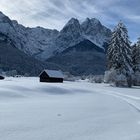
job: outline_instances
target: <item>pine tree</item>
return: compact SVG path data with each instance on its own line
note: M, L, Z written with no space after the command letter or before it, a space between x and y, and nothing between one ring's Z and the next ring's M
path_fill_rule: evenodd
M133 51L132 57L133 61L133 63L134 67L133 68L135 73L135 71L139 71L140 73L140 38L138 38L138 40L137 44L134 45L132 49Z
M116 70L118 76L119 75L123 75L123 77L125 76L127 80L127 85L130 86L131 86L130 79L131 81L131 75L133 71L132 68L132 47L129 45L131 44L129 40L128 33L127 29L124 24L120 21L113 31L111 40L110 44L108 48L107 56L108 62L108 69L111 70L111 69Z
M133 45L132 50L133 50L132 53L133 51L132 56L133 63L134 77L134 84L136 85L140 85L140 38L138 38L137 44Z

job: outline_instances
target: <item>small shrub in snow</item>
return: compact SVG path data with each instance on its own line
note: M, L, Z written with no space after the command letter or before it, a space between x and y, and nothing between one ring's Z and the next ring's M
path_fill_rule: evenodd
M137 71L137 73L136 71L133 77L133 82L134 86L140 86L140 72Z
M94 77L95 84L96 83L102 83L104 79L104 76L102 75L98 75Z
M94 75L96 76L92 76L89 78L89 82L94 83L102 83L104 80L104 76L102 75Z
M76 81L77 79L78 78L74 76L68 72L64 72L64 80L67 81Z
M111 69L113 70L107 71L105 72L104 81L106 83L111 83L115 85L117 87L131 87L133 82L132 77L131 75L126 76L126 75L119 72L120 71L115 70Z
M127 85L127 79L125 75L121 74L119 76L118 74L115 80L115 86L118 87L126 87Z
M90 78L90 76L82 75L81 78L81 80L85 80Z
M105 72L104 78L104 82L107 83L114 83L116 79L117 75L116 70L112 69L110 70Z
M24 76L25 77L29 77L31 75L29 73L25 73Z
M94 81L94 76L93 75L89 75L87 78L89 82L93 83Z

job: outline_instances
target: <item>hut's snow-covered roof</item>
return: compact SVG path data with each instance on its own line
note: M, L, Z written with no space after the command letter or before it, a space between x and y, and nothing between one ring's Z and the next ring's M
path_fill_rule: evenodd
M57 70L44 70L48 75L49 77L56 78L64 78L64 76L62 72L63 71Z

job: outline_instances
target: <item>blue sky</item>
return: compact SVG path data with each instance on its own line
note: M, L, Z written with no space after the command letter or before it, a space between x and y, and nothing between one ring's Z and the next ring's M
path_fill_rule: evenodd
M83 21L86 17L99 19L102 23L103 24L112 29L117 23L120 20L122 20L128 28L130 37L133 42L139 37L140 37L140 1L138 0L12 0L14 1L8 0L0 0L0 11L1 11L8 16L13 19L18 20L18 22L26 26L34 27L37 26L42 26L44 27L53 29L54 28L60 30L68 20L72 17L77 18L81 21Z

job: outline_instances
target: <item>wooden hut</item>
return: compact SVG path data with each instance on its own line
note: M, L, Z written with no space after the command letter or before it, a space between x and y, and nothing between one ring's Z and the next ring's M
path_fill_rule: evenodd
M0 80L4 80L4 77L0 75Z
M46 82L59 83L63 83L64 76L63 75L62 71L52 70L43 70L39 76L40 78L40 82Z

